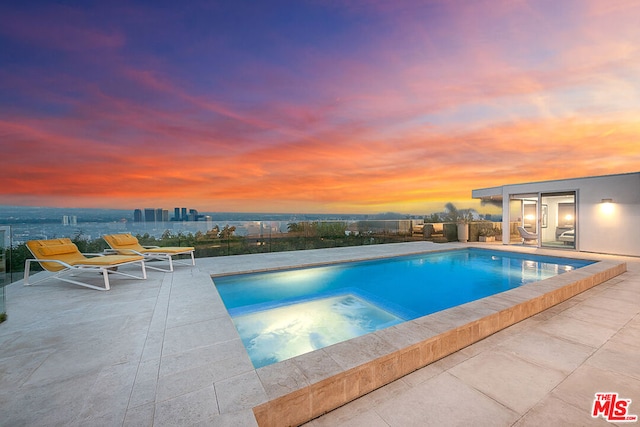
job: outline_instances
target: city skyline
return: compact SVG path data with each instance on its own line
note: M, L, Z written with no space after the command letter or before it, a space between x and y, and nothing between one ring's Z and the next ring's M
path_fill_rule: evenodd
M284 1L193 2L178 4L143 1L65 4L49 1L24 2L9 0L0 5L0 104L0 202L5 205L134 209L143 206L196 206L203 212L343 213L372 214L386 212L421 214L441 211L445 203L492 212L471 198L471 189L505 184L639 171L640 157L640 25L640 3L622 0L512 1L346 1L342 2Z

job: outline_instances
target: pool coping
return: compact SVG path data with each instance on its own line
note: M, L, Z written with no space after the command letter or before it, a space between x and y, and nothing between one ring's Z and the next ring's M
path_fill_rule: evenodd
M259 426L299 425L307 422L487 337L503 329L541 312L626 271L626 262L596 260L587 254L576 252L554 253L534 253L540 255L596 261L588 266L416 319L267 366L255 370L267 396L267 401L253 407L253 413ZM436 248L414 252L419 254L452 250L473 246L456 245L455 248ZM253 269L235 273L248 273L287 269L286 265L274 268ZM487 247L482 249L521 253L510 246ZM335 263L394 257L375 255L370 257L335 261ZM311 262L288 267L297 268L329 264L326 262ZM212 278L229 273L215 273Z

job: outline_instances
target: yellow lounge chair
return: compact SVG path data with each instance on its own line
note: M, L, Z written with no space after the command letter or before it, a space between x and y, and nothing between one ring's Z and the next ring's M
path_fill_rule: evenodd
M147 267L162 271L174 272L173 263L173 257L179 255L191 255L191 265L195 265L194 251L195 247L170 247L148 246L142 246L136 237L130 234L113 234L103 236L104 239L111 248L112 253L125 254L133 254L143 256L147 261L154 260L167 260L169 263L169 270L167 270L147 265Z
M68 237L49 240L35 240L29 241L25 244L35 258L25 260L24 285L30 285L51 278L86 287L99 290L110 290L109 274L118 274L139 279L147 279L144 257L137 255L115 255L93 254L82 254L74 243ZM97 272L102 273L104 280L104 288L64 277L62 276L85 272ZM30 266L32 262L37 262L47 271L55 273L33 283L29 283ZM142 269L142 277L118 271L118 267L129 264L139 264Z

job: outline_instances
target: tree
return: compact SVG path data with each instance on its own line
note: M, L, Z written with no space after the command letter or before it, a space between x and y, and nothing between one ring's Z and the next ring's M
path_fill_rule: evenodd
M449 202L445 204L445 213L444 222L457 222L470 221L474 218L470 209L458 210L453 203Z
M220 233L220 238L223 239L227 239L231 237L236 230L236 227L234 226L225 225L225 226Z
M439 215L438 213L432 213L431 215L427 216L425 216L425 220L424 218L425 223L437 223L442 222L442 220Z

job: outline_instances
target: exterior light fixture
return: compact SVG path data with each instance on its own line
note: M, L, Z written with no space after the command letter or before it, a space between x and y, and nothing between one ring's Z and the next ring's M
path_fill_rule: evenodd
M602 198L600 207L601 206L600 210L602 214L609 216L613 214L615 209L612 198Z

